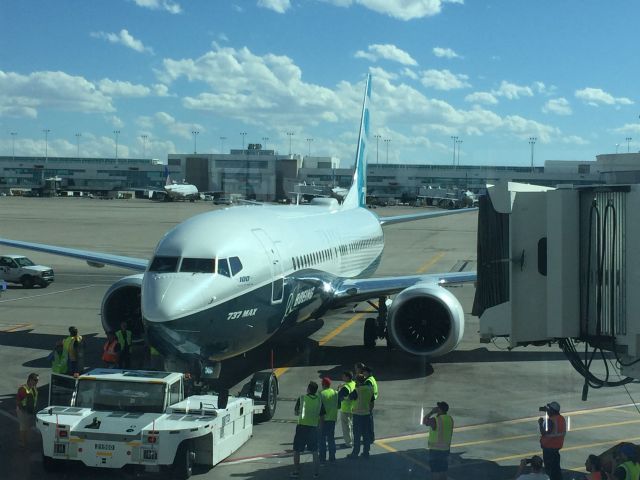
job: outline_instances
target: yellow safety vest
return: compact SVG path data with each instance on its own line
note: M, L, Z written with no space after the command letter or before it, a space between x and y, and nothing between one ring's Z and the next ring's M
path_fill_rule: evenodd
M307 394L300 397L300 411L298 420L298 424L308 426L317 427L319 423L321 407L322 405L321 399L316 395Z
M352 413L353 401L348 398L348 395L352 393L356 386L355 381L351 380L343 385L343 387L346 387L348 391L347 396L344 397L340 405L340 411L346 414L348 413Z
M122 352L126 351L125 350L125 346L127 346L131 347L132 341L132 333L130 330L126 330L126 342L121 330L116 331L116 336Z
M378 396L378 387L377 382L374 376L372 375L365 380L365 384L370 384L372 388L373 392L373 396L374 400L377 400Z
M625 480L638 480L640 477L640 464L629 461L628 460L618 466L625 470Z
M34 413L37 405L38 392L36 387L30 388L25 383L19 387L25 389L26 395L19 403L21 410L25 410L29 413Z
M63 349L67 354L69 361L77 361L77 354L76 350L72 347L74 342L77 342L79 345L82 341L82 335L77 335L75 336L68 336L63 342Z
M356 387L357 397L353 406L353 410L352 411L353 415L368 415L371 413L371 409L370 404L373 398L373 390L370 384L366 384Z
M454 423L452 417L447 414L435 416L436 428L430 430L428 438L428 448L432 450L449 451L450 449Z
M154 346L149 345L149 349L151 357L152 356L159 356L160 354L158 350L153 347Z
M68 361L66 351L63 349L62 353L59 354L57 351L53 350L53 358L51 366L53 373L62 374L67 373L67 363Z
M320 394L322 403L325 409L325 414L324 419L327 421L337 421L338 400L338 396L336 391L332 388L328 388L323 390L322 390Z

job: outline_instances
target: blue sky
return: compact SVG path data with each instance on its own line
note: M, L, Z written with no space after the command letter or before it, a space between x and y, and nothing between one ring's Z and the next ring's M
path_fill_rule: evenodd
M241 132L247 132L245 143L259 143L288 154L290 131L293 153L338 157L345 166L353 162L365 74L373 75L372 133L380 135L378 161L391 163L453 163L453 136L458 136L460 164L528 165L531 158L529 138L535 136L535 163L541 165L544 160L593 160L597 154L640 150L638 37L634 23L640 12L640 3L632 1L554 0L523 1L401 0L129 0L61 1L1 0L0 11L0 154L44 155L44 129L48 129L48 155L75 156L79 139L81 156L114 156L117 130L119 157L154 157L165 161L168 153L193 152L196 131L198 152L214 153L243 146ZM376 163L375 139L369 161Z

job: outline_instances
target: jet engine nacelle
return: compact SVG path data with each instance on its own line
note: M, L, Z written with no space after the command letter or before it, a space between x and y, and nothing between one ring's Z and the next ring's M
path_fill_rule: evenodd
M415 285L404 290L397 295L390 306L388 314L388 333L392 342L405 351L412 354L422 356L441 356L455 349L462 338L464 331L464 312L461 305L454 295L446 289L436 284L429 284L424 283Z
M141 310L141 289L143 274L137 274L122 278L113 284L108 290L103 298L101 309L101 318L103 327L106 332L114 332L120 329L120 325L122 321L126 321L135 338L143 337L144 329Z

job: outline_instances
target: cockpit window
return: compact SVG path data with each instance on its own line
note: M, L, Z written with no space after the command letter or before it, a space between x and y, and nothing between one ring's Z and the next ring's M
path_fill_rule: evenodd
M229 259L229 263L231 270L233 276L234 276L241 271L243 267L241 262L239 258L237 257L230 257Z
M150 273L151 272L165 273L170 272L176 272L179 258L175 257L155 256L149 268Z
M183 258L180 270L181 272L200 273L214 273L215 265L215 259L199 258Z
M223 275L229 277L231 276L227 259L219 259L218 262L218 268L217 272L218 274Z

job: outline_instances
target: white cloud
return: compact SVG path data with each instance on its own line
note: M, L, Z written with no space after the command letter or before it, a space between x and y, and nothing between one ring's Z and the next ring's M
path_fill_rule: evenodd
M416 66L417 62L405 51L391 44L373 44L368 46L368 52L358 51L354 54L356 58L365 58L374 62L380 59L383 59L397 62L404 65Z
M626 124L621 127L612 130L613 133L620 134L634 134L640 136L640 123L634 123L632 124Z
M405 76L413 80L418 80L419 77L418 76L414 71L408 68L404 68L401 73Z
M36 118L40 108L49 108L64 111L70 111L88 113L107 113L115 110L111 102L111 98L99 90L94 84L79 76L72 76L60 71L48 71L34 72L28 75L23 75L12 72L4 72L0 70L0 114Z
M291 7L290 0L258 0L258 6L269 9L282 14L284 13Z
M202 132L206 131L205 127L196 123L186 123L177 121L173 116L165 112L157 112L154 117L157 121L167 129L171 133L186 139L192 139L193 137L192 131L196 130Z
M145 46L141 41L133 37L126 29L122 29L119 33L91 32L89 35L95 38L103 39L115 44L119 44L131 49L140 53L153 53L153 49Z
M437 15L441 12L443 3L455 3L462 4L464 0L325 0L339 7L350 7L353 5L359 5L363 7L388 16L405 21Z
M178 14L182 12L182 8L178 3L167 0L133 0L137 5L141 7L146 8L153 10L163 10L168 12L172 14Z
M169 96L169 94L168 87L163 84L159 83L157 84L153 84L152 87L155 94L160 97Z
M370 67L369 71L374 78L383 78L389 80L394 80L398 78L398 75L394 73L390 72L387 71L382 68L378 67Z
M541 110L545 113L553 113L559 115L572 115L572 110L569 103L565 98L561 97L562 98L552 99L548 100Z
M115 115L114 115L107 117L106 121L107 120L110 123L113 128L123 128L125 125L121 118Z
M583 89L575 91L575 96L590 105L597 106L601 104L612 105L630 105L635 103L627 97L615 97L599 88L594 88L588 87Z
M431 87L440 90L449 90L470 87L470 85L467 81L469 76L462 74L454 74L447 70L437 70L431 69L422 72L421 82L426 87Z
M494 105L498 103L498 101L492 93L488 92L475 92L470 94L465 97L465 101L472 103L476 103L490 105Z
M503 80L497 90L493 90L491 93L497 96L504 97L510 100L518 99L525 96L529 97L533 96L533 92L530 86L520 86Z
M562 143L574 145L587 145L591 142L579 136L575 135L568 135L570 136L565 136L561 137L561 139Z
M113 81L109 79L103 79L98 82L99 89L105 94L116 97L145 97L150 95L151 89L143 85L130 83L125 81Z
M433 49L433 53L436 57L443 58L460 58L460 55L459 55L453 50L449 48L435 47Z

